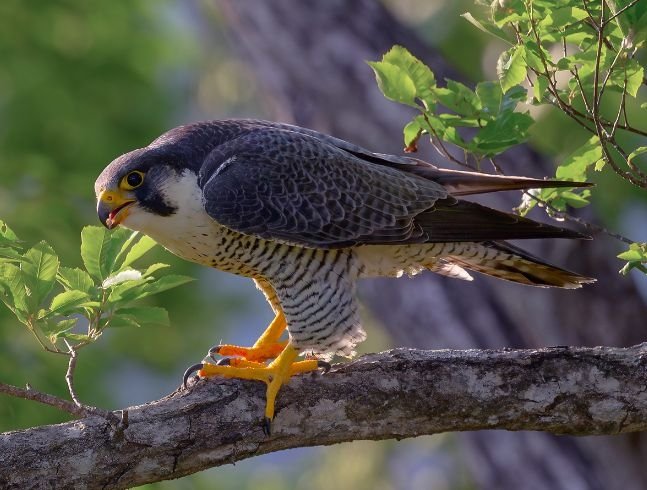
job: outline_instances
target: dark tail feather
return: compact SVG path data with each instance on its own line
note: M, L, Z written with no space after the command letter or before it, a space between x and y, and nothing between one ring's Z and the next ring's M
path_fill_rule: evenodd
M475 172L442 169L429 164L412 167L409 171L416 174L434 181L444 186L451 195L460 196L510 190L522 190L536 188L581 187L591 187L593 183L535 179L525 177L494 175Z
M496 250L497 254L478 257L460 256L453 256L448 260L463 268L513 282L540 287L556 287L570 289L580 288L584 284L592 283L596 280L549 264L517 247L505 242L485 242L474 245Z
M506 213L472 202L448 198L437 201L434 207L416 216L414 222L426 232L426 242L446 242L459 241L476 242L498 240L544 238L575 238L584 239L591 238L576 231L550 225L531 220L514 214Z

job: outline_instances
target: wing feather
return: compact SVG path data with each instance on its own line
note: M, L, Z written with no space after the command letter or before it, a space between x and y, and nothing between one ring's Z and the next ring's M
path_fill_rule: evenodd
M405 242L420 236L423 232L414 223L415 216L433 207L436 200L448 198L447 191L437 183L387 167L368 163L333 145L308 135L284 130L263 128L246 134L217 147L201 168L200 179L207 213L220 224L243 233L310 246L335 248L361 243Z
M381 244L492 240L557 237L582 238L577 232L540 223L452 197L445 187L432 178L403 170L404 159L392 160L393 166L368 160L339 146L341 141L330 137L322 138L286 127L265 126L252 129L216 147L202 165L199 180L207 213L220 224L242 233L290 243L323 248L336 248L362 244Z

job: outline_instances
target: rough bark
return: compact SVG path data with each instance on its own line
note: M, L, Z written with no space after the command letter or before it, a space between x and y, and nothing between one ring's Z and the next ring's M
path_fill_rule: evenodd
M94 416L72 422L0 434L0 485L3 489L82 488L125 488L150 482L180 477L200 470L283 449L365 439L403 438L450 431L470 431L483 429L534 430L577 435L614 434L647 430L647 343L629 348L551 348L535 350L463 351L422 351L402 349L365 356L351 363L336 365L326 376L308 375L294 378L279 396L272 437L264 437L260 423L264 402L264 384L238 380L202 380L159 401L126 409L128 418L118 427L113 427L103 418Z
M325 131L378 151L401 152L401 129L411 116L410 110L388 101L380 94L365 60L376 60L395 43L402 44L432 67L438 80L458 76L435 49L427 45L375 0L355 0L244 2L218 0L213 3L223 11L235 45L254 70L267 94L268 108L274 118ZM429 275L408 281L379 280L365 283L361 291L368 306L393 337L397 345L425 348L461 348L534 347L544 345L632 345L646 339L643 319L647 317L647 310L632 281L617 276L619 265L613 258L621 247L603 236L597 236L593 242L563 241L554 240L523 246L553 262L599 279L597 285L573 292L538 290L480 277L471 284ZM546 434L492 432L467 433L461 438L471 457L467 459L480 489L517 489L521 477L531 489L641 489L647 487L647 440L644 436L585 439L555 438ZM554 174L553 163L523 145L507 153L500 161L507 172L540 177ZM509 210L520 198L516 195L492 197L489 203ZM422 146L418 156L443 164L434 152ZM596 220L591 209L588 218Z

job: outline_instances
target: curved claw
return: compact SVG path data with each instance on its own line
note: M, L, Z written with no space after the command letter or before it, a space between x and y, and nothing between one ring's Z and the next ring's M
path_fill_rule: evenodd
M317 363L317 367L320 369L322 369L323 373L324 374L328 373L332 367L330 363L326 362L327 361L318 360Z
M216 363L216 365L227 366L231 365L231 358L226 357L226 358L219 359Z
M183 376L183 386L185 390L189 386L187 386L189 378L195 373L199 371L204 367L203 363L198 363L189 367L185 372Z
M269 417L264 417L262 424L262 428L263 432L267 437L271 436L271 429L272 421Z
M223 345L219 344L212 347L208 350L207 357L214 361L217 364L219 362L217 356L222 346Z

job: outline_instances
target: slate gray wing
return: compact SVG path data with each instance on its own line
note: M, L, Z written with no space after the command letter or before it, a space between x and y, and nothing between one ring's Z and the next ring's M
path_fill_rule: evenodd
M248 133L217 147L201 167L200 178L207 213L220 224L242 233L314 247L335 248L367 243L407 243L427 241L426 232L413 220L417 215L431 208L437 200L448 198L444 188L437 183L387 167L368 163L326 142L307 135L280 129L263 129Z

